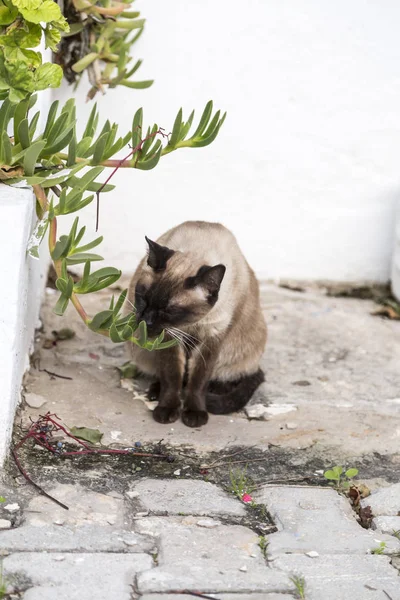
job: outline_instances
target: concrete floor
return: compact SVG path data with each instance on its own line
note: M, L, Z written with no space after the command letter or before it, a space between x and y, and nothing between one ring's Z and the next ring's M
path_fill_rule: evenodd
M301 293L266 284L262 291L262 300L269 329L269 339L263 362L267 381L251 402L269 404L273 414L267 421L249 420L244 413L222 416L211 415L207 426L193 430L178 422L171 425L162 425L153 421L150 410L140 398L142 394L140 387L134 392L121 388L119 372L116 368L128 359L124 346L117 345L85 328L71 306L63 319L51 313L57 297L52 290L48 290L42 312L43 332L38 335L35 354L36 366L62 375L71 376L72 380L52 378L43 370L32 368L26 380L26 392L42 395L47 401L39 410L23 405L21 415L24 422L48 411L55 412L69 426L82 426L98 428L104 433L103 444L117 443L131 447L135 441L155 442L161 439L172 445L190 445L200 452L214 451L230 445L266 447L270 445L293 449L315 448L320 452L328 448L343 457L375 453L388 456L399 452L400 438L400 322L385 320L370 314L376 306L370 301L345 298L333 298L316 289ZM71 327L76 334L73 339L59 342L51 349L42 348L44 340L63 327ZM106 307L109 297L109 292L82 298L88 314L92 314Z

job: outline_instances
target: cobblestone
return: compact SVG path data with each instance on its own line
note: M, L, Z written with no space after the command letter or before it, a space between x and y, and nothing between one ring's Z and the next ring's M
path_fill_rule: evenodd
M374 516L397 516L400 512L400 483L397 483L390 486L379 489L375 491L369 496L362 500L362 506L370 506Z
M153 513L175 515L181 514L190 515L202 515L213 516L226 515L239 517L246 515L245 510L239 501L225 493L217 486L208 482L197 480L177 480L143 479L132 490L139 493L138 501L143 508Z
M313 551L326 554L341 554L366 553L378 546L376 532L364 529L357 523L353 512L347 500L332 489L289 487L264 487L254 496L257 501L266 504L272 516L275 520L279 531L269 536L268 552L273 555L292 552L308 552ZM393 537L380 534L379 541L386 541L386 551L400 551L400 542Z

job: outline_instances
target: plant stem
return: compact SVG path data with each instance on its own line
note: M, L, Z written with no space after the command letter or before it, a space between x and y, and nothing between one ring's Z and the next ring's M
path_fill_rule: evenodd
M57 220L55 216L50 221L49 244L49 250L51 256L55 247L57 238ZM73 292L71 296L71 301L84 323L85 323L87 326L90 320L88 316L80 302L76 294ZM61 260L53 260L52 258L56 273L60 278L62 274L62 264Z

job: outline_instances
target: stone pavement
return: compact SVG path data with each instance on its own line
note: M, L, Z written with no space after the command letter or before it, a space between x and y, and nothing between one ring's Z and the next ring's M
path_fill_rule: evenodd
M400 539L373 529L363 530L356 520L347 500L332 489L287 486L262 486L254 496L257 510L207 481L144 479L134 483L122 494L103 494L59 483L51 490L52 496L69 502L70 510L66 511L42 496L33 496L23 508L18 502L11 503L23 524L0 533L4 577L9 593L25 600L189 600L192 592L223 600L281 600L305 597L308 600L400 600L400 573L389 563L393 555L400 554ZM241 521L263 506L273 515L278 531L263 537ZM370 496L376 510L387 513L400 512L400 497L395 486L386 489L386 500L380 499L379 491ZM384 545L381 556L372 551Z
M104 434L102 444L128 448L140 441L144 450L170 452L176 459L174 463L131 457L126 461L110 456L61 460L36 447L21 451L21 459L30 476L70 509L65 510L29 487L10 461L0 487L0 553L8 600L192 600L199 597L229 600L400 600L400 450L400 324L371 316L373 302L326 296L316 289L302 293L266 285L262 297L271 334L264 363L268 379L252 400L247 412L226 416L212 416L206 428L190 430L178 422L166 427L155 423L143 395L143 382L121 381L117 369L126 359L124 349L85 330L73 311L62 321L50 313L55 298L49 290L43 312L44 330L38 337L34 366L26 380L25 402L16 420L16 438L20 428L47 411L56 412L66 425L97 428ZM373 493L361 501L363 508L372 507L372 529L362 529L346 497L323 485L323 471L336 464L359 468L360 481L368 485ZM231 491L230 473L235 469L254 482L253 504L246 504ZM70 326L76 337L51 345L51 331ZM89 313L99 311L107 301L103 293L84 300ZM51 373L72 378L62 380Z

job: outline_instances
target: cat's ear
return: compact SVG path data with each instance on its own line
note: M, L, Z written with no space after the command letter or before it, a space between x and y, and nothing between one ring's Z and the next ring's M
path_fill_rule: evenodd
M157 271L161 271L165 269L168 261L170 257L174 254L174 251L164 246L162 246L151 240L146 236L145 237L148 244L148 254L147 263L153 270Z
M189 287L194 287L197 285L199 285L206 289L210 294L214 294L218 293L224 276L225 274L226 268L223 264L219 264L211 267L209 266L202 266L199 270L195 277L189 277L187 283Z

